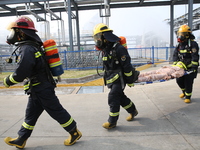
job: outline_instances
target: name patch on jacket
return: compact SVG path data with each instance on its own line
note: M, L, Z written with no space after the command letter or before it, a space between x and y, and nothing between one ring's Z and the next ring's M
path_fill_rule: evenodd
M192 52L194 53L198 51L197 50L196 48L192 48Z
M125 61L126 60L126 56L124 54L121 58L122 61Z

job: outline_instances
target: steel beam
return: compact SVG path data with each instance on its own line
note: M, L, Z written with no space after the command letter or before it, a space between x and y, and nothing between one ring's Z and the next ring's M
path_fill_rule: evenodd
M0 10L0 17L12 16L19 15L26 15L31 14L35 16L39 21L43 21L46 20L46 13L45 15L45 19L40 17L38 14L43 14L47 12L48 12L58 20L59 16L55 15L56 12L60 12L59 13L67 11L68 15L70 46L70 50L74 50L73 47L72 23L72 19L76 20L77 42L77 43L80 48L80 40L79 25L78 12L81 10L92 10L99 9L103 0L96 0L92 1L86 0L79 1L81 0L64 0L65 5L67 2L67 6L62 6L63 2L54 0L0 0L0 5L2 12L2 14ZM175 24L173 16L172 16L174 12L174 5L181 5L188 4L189 1L189 6L188 19L190 23L191 24L191 20L193 16L191 16L192 5L195 4L199 4L199 0L170 0L162 1L134 0L126 0L122 1L116 0L104 0L105 3L109 1L109 9L116 8L128 8L139 7L160 6L171 6L170 19L171 20L170 25L170 46L173 46L173 30L171 29L174 24ZM24 4L28 3L30 8L30 3L34 3L34 12L28 9L24 10ZM48 10L44 11L44 4L47 2L53 7ZM22 4L23 6L16 7L18 8L17 10L14 6L10 6L13 4ZM199 28L199 22L195 22L196 29ZM50 1L54 2L56 3L49 3ZM75 15L72 11L76 11ZM193 29L192 25L189 26ZM60 5L61 7L58 6ZM61 19L61 14L60 16Z
M172 0L172 3L171 4L173 5L179 1L177 0Z
M80 30L79 21L79 17L78 10L76 10L76 20L75 18L76 22L76 26L77 36L77 40L78 50L80 50Z
M64 20L60 20L61 24L61 28L62 32L61 36L62 38L62 44L65 44L66 42L65 35L65 31Z
M188 0L189 4L188 2L188 9L189 7L188 12L188 24L191 29L192 32L192 26L193 28L192 24L193 20L193 0Z
M44 7L45 6L38 3L39 2L34 2L33 4L38 7L42 9L40 10L44 10L45 13Z
M144 2L144 0L140 0L139 4L142 5Z
M174 4L170 5L170 47L173 47L174 45L174 5L172 5Z
M173 53L174 49L172 48L174 45L174 5L173 2L170 6L170 48L171 46L170 51L169 61L172 61Z
M45 21L47 20L43 18L37 14L32 11L31 8L30 3L27 3L25 4L26 8L26 12L33 15L37 20L38 21Z
M28 3L33 2L31 3L38 2L43 2L48 1L46 0L0 0L0 5L4 5L17 4L21 4L19 3L25 4L23 3ZM56 0L47 0L49 1L54 1Z
M51 20L61 20L61 17L57 16L53 11L51 11L49 4L49 2L44 2L44 7L45 11L49 13L51 16Z
M145 2L145 0L142 4L138 3L119 3L121 4L115 3L116 4L110 3L110 8L123 8L136 7L140 7L157 6L169 6L171 5L171 1L167 1L153 2ZM100 8L100 4L95 4L97 5L84 5L79 6L74 5L74 7L71 7L71 11L75 11L77 8L80 12L80 10L93 10L98 9ZM0 5L11 4L17 4L27 2L27 1L30 2L30 0L2 0L0 1ZM4 13L0 13L0 17L13 16L17 14L15 13L6 12ZM67 10L64 8L52 8L51 11L54 12L64 12ZM187 4L185 0L183 1L178 1L173 5L178 5ZM22 10L17 12L18 15L25 15L29 14L27 12ZM37 14L44 13L44 10L35 10L33 11ZM31 0L32 3L37 2L43 2L47 0ZM193 0L193 4L198 4L199 2L199 0ZM48 0L51 1L56 1L54 0ZM73 4L73 1L76 2L71 0Z
M12 13L16 14L17 13L16 9L11 8L5 5L0 5L0 7L11 12Z
M73 35L72 30L73 32L72 26L71 11L71 1L69 0L67 0L67 7L68 17L68 21L69 35L70 49L70 51L74 51L73 42Z

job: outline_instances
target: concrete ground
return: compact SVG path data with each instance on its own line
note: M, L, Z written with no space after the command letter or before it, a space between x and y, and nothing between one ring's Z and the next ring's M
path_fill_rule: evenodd
M109 130L102 128L102 123L106 122L109 114L109 108L107 104L107 96L109 91L106 87L102 87L104 92L81 94L77 94L80 88L77 86L60 86L56 89L57 95L63 105L77 122L79 130L82 132L83 136L74 146L64 146L63 142L69 135L63 128L45 112L40 117L36 125L32 135L28 140L26 145L25 150L200 150L200 144L200 73L198 76L195 80L192 98L192 102L189 104L184 103L183 99L179 98L180 90L176 84L175 80L170 80L165 82L142 85L137 85L131 88L126 87L125 92L128 97L135 103L139 113L135 120L128 123L125 118L129 115L127 113L122 107L121 110L119 120L116 128ZM27 96L23 94L23 90L15 88L11 89L0 89L0 150L15 150L15 147L6 145L3 140L6 136L16 137L24 118L24 113L27 102ZM142 71L147 71L159 68L162 64L161 64Z

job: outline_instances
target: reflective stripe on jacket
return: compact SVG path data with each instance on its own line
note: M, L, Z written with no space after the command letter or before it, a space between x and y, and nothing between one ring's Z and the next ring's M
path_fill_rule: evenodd
M118 81L121 77L124 83L133 83L133 71L134 69L131 64L131 59L127 50L127 49L118 43L119 44L116 44L114 48L107 49L103 51L103 57L102 57L104 69L105 69L104 78L105 83L106 85L111 84Z
M174 51L173 58L174 64L175 64L180 61L184 63L185 64L187 68L192 68L190 67L198 68L199 64L199 49L198 44L194 41L189 41L191 42L191 46L189 46L187 42L182 43L177 46Z

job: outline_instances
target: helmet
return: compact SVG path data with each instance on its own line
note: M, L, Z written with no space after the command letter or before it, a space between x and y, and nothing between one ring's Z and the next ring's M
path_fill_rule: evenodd
M10 23L9 27L8 28L8 29L17 28L28 29L33 30L37 32L37 29L36 31L34 23L29 17L25 16L21 16L17 18L14 22Z
M187 25L182 25L179 29L177 33L177 38L178 42L183 42L187 40L187 38L188 40L191 34L191 30L189 26Z
M100 23L96 25L93 30L93 36L97 35L96 34L108 31L112 31L110 32L114 31L110 29L109 28L106 24L102 23Z
M191 30L189 26L187 25L183 25L179 28L178 33L181 32L191 32Z
M96 25L93 30L93 37L95 42L95 46L96 46L98 50L103 50L101 49L105 48L106 44L108 41L111 42L116 42L120 40L121 39L112 33L114 31L110 29L106 24L100 23Z
M15 20L16 21L10 23L8 27L8 29L10 29L11 30L9 35L7 37L7 43L9 44L13 44L17 42L28 40L31 40L36 41L40 43L42 43L42 42L39 36L36 34L37 30L35 28L34 23L29 17L25 16L21 16L19 17Z
M93 30L93 37L95 42L95 46L97 50L102 50L105 46L105 39L102 32L110 31L112 32L111 28L110 30L109 28L106 24L100 23L96 25Z

